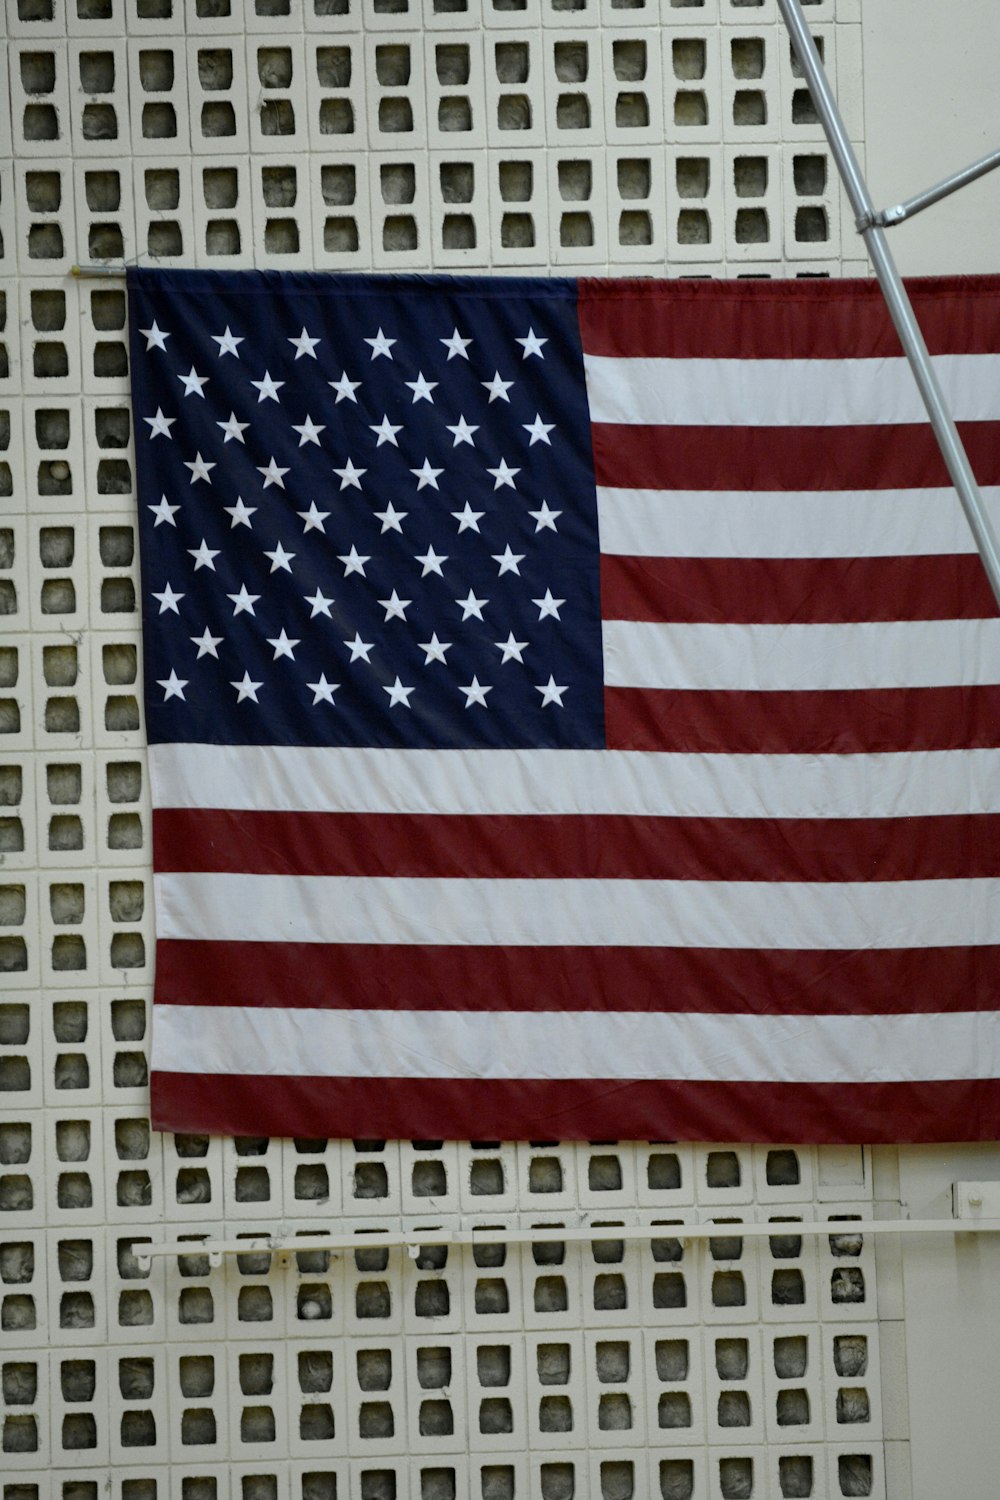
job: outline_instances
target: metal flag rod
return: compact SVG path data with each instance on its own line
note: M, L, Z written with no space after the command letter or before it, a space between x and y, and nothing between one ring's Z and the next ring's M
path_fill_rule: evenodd
M945 463L968 520L993 592L1000 606L1000 549L958 431L947 407L905 287L888 246L887 238L859 165L814 40L803 15L800 0L776 0L806 78L809 88L889 311L914 376Z
M76 279L115 278L124 278L127 273L126 265L82 264L75 264L70 267L70 275Z
M898 204L876 212L873 217L876 224L888 228L904 221L1000 166L1000 150L996 150L922 192Z

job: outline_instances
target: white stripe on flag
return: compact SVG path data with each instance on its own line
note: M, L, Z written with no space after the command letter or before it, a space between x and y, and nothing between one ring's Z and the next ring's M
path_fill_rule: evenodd
M1000 751L993 749L845 755L703 755L554 750L461 750L447 751L198 745L152 745L149 752L153 806L244 810L372 812L489 815L538 813L770 818L829 818L948 815L1000 812Z
M623 358L584 355L591 420L601 423L650 425L795 427L872 425L927 422L926 411L907 362L903 357L840 360L680 358ZM1000 420L1000 354L937 355L933 362L952 416L959 421Z
M153 1068L176 1073L312 1077L519 1079L654 1079L770 1082L885 1082L994 1077L1000 1073L1000 1018L994 1013L790 1017L670 1013L444 1012L367 1011L163 1005L157 1009L153 1047Z
M603 624L606 685L657 689L739 691L752 684L756 691L849 690L985 685L996 683L1000 658L1000 619L949 619L826 624L690 624L608 621Z
M155 877L158 937L175 940L363 944L661 947L839 950L978 945L994 942L1000 929L1000 879L985 878L876 882L760 882L543 879L475 879L244 875L229 873L164 873Z
M975 543L955 491L948 489L794 492L663 491L604 487L597 490L601 551L608 555L707 558L817 558L919 556L975 553ZM984 505L995 527L1000 530L1000 486L983 488Z

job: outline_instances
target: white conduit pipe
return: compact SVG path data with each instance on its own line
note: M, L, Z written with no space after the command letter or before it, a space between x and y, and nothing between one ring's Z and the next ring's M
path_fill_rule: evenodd
M821 1221L784 1217L764 1223L745 1223L734 1219L696 1224L664 1220L641 1225L616 1225L603 1221L583 1226L548 1225L511 1229L478 1225L470 1228L446 1229L435 1225L403 1231L394 1229L350 1235L303 1232L300 1236L265 1235L236 1239L195 1238L165 1242L133 1242L133 1252L141 1269L148 1268L153 1258L207 1254L212 1265L220 1265L223 1256L269 1253L281 1256L325 1250L346 1251L402 1247L415 1259L423 1247L486 1244L518 1244L675 1239L683 1243L729 1238L751 1238L935 1234L1000 1233L1000 1219L901 1219L879 1220L845 1216Z

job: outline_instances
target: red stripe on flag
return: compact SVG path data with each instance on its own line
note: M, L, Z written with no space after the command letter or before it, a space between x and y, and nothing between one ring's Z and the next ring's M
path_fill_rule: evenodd
M525 1080L301 1078L177 1074L153 1071L151 1083L152 1128L163 1131L343 1138L591 1140L612 1119L618 1137L656 1141L727 1140L896 1143L952 1141L960 1119L963 1140L994 1139L1000 1111L1000 1082L994 1080L836 1085L592 1080Z
M660 426L594 423L592 431L596 484L603 487L665 491L773 491L804 492L951 487L946 469L930 425L904 424L843 427ZM1000 484L1000 422L969 422L958 424L972 468L981 484Z
M153 814L157 871L233 872L260 875L478 879L621 879L785 881L846 881L966 878L1000 876L1000 814L858 819L761 819L612 816L354 814L164 809Z
M876 281L759 283L712 281L686 283L584 278L579 283L578 308L584 352L617 357L828 359L902 357L902 349ZM996 353L1000 303L996 278L945 277L909 280L907 285L926 343L932 353Z
M187 1005L291 1006L327 1009L504 1011L643 1011L751 1014L901 1014L909 1012L988 1011L1000 1006L1000 946L849 951L650 948L507 947L214 942L159 939L157 947L157 1002Z
M605 721L608 746L615 750L693 753L770 754L882 753L1000 747L1000 685L981 686L837 691L724 691L615 688L605 690Z
M993 617L999 612L978 554L965 555L834 558L698 558L601 556L602 618L610 620L686 623L835 623Z

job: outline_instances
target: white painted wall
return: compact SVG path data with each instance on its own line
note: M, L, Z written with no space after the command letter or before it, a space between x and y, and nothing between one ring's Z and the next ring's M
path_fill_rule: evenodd
M867 175L876 203L881 207L903 201L1000 147L1000 92L996 70L1000 17L992 0L862 0ZM891 231L893 250L905 275L1000 272L1000 174L999 170Z
M935 1500L948 1495L992 1496L997 1493L1000 1470L1000 1363L995 1352L1000 1331L1000 1237L931 1235L900 1241L898 1282L883 1274L879 1293L894 1300L887 1312L902 1317L905 1339L908 1399L896 1401L895 1418L885 1417L889 1452L894 1432L909 1437L913 1500ZM1000 147L1000 92L996 73L1000 20L996 5L976 0L863 0L863 31L866 171L873 196L880 207L900 202ZM1000 170L890 231L891 248L904 275L1000 273ZM951 1184L958 1179L1000 1181L1000 1148L990 1147L905 1147L899 1151L899 1193L904 1215L914 1218L951 1216Z
M996 1345L1000 1330L1000 1235L936 1234L903 1240L901 1256L902 1298L908 1377L908 1412L914 1500L930 1500L946 1494L994 1495L1000 1468L1000 1367ZM993 1146L901 1147L899 1154L899 1185L905 1217L950 1219L952 1208L951 1184L956 1181L1000 1182L1000 1152Z

